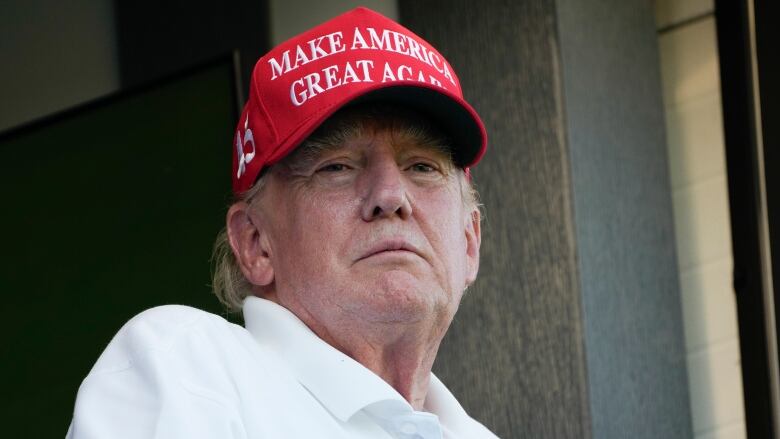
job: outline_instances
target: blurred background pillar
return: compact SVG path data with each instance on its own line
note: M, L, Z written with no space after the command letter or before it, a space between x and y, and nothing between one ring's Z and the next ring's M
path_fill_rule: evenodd
M657 41L651 2L548 0L471 2L462 0L399 1L399 14L403 23L445 53L462 79L465 94L485 120L490 137L489 154L474 172L486 211L480 279L467 295L436 364L436 372L450 385L467 410L503 437L596 438L688 438L692 435L659 70Z

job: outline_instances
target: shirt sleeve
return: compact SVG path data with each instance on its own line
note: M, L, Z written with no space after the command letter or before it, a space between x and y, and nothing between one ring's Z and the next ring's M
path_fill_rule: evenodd
M193 369L203 366L197 353L190 352L192 346L199 345L185 339L197 331L188 331L198 320L198 315L182 315L180 307L162 307L175 309L146 311L129 322L113 339L80 387L76 399L73 418L66 439L185 438L189 439L212 438L244 438L245 434L238 412L229 399L193 380Z

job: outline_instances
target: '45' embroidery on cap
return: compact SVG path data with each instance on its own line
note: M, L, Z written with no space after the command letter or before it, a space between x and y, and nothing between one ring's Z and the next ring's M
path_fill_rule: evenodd
M236 145L238 160L238 165L237 178L241 178L246 169L246 165L251 162L255 155L256 151L252 130L248 128L248 120L249 116L248 113L244 125L244 129L243 142L240 131L237 132L236 141ZM244 149L247 143L251 143L252 151L245 154Z

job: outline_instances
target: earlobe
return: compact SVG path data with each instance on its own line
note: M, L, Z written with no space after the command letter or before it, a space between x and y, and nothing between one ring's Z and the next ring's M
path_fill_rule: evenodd
M466 253L467 263L466 286L471 285L476 278L479 267L479 254L481 243L481 215L479 209L475 208L466 220L466 227L465 231L466 241Z
M235 258L243 274L252 285L265 286L273 282L274 274L269 245L266 232L258 221L253 220L250 206L244 202L239 202L234 204L229 208L226 220L228 237Z

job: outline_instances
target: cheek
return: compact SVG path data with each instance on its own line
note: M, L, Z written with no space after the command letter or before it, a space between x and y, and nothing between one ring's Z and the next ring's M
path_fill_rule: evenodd
M276 238L277 259L281 262L280 275L286 274L299 279L317 279L325 276L333 270L340 256L344 251L345 242L349 238L351 229L348 224L349 202L320 198L314 199L298 200L292 208L280 209L282 223Z
M425 224L435 250L441 260L450 282L458 282L465 277L467 264L466 255L467 246L465 231L464 209L458 192L455 196L443 197L433 197L424 201L428 203L426 209L429 214L426 219Z

